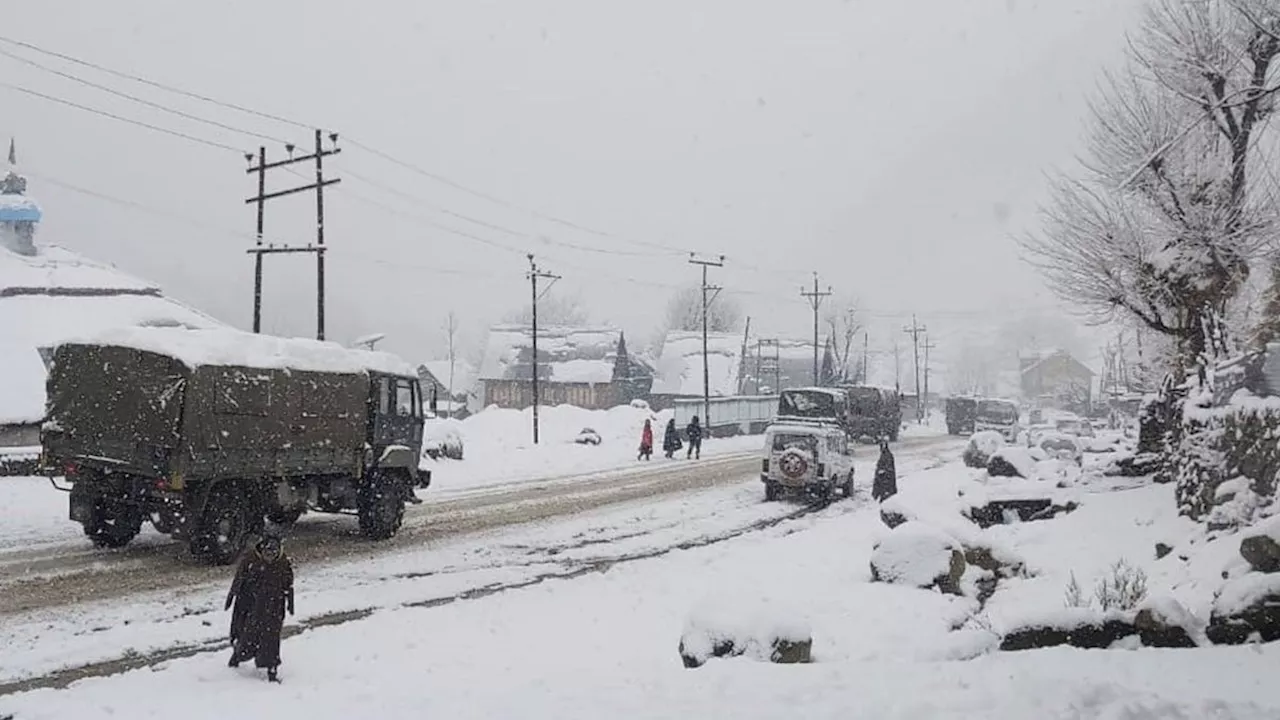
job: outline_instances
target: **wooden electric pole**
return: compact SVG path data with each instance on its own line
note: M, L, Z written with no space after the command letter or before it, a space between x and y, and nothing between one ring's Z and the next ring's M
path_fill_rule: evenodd
M813 386L820 386L819 353L819 311L822 300L832 294L830 285L825 292L820 292L818 273L813 272L813 291L808 291L802 287L800 294L808 300L813 310L813 341L814 345L813 360Z
M701 266L702 328L702 345L704 400L704 414L702 420L702 424L704 431L704 437L710 434L710 411L708 341L708 313L710 304L722 289L721 287L708 285L708 267L723 267L725 257L721 255L718 260L712 261L697 258L695 253L690 253L689 263Z
M538 278L550 279L551 283L543 291L544 295L560 277L540 270L534 261L534 256L531 252L528 256L530 267L528 275L531 282L531 320L532 342L531 377L532 405L532 426L533 442L536 446L539 442L539 403L538 346L537 305L540 296L537 285Z
M868 385L869 367L869 333L864 332L864 344L863 361L861 379L863 385Z
M923 412L921 395L920 358L919 354L920 346L919 339L921 334L926 333L926 327L918 325L915 314L913 314L911 326L903 328L904 332L911 335L913 340L914 362L914 388L916 396L916 404L917 422L919 423L923 416Z
M936 345L930 341L926 334L926 340L923 346L925 353L923 396L924 415L927 420L930 411L928 402L929 392L929 387L930 367L929 354L930 350L936 348Z
M318 128L315 132L315 150L313 154L293 157L295 146L291 144L284 146L290 158L267 163L265 146L260 146L257 156L257 165L253 165L255 157L251 152L245 156L250 165L246 172L257 175L257 194L245 200L246 204L256 204L256 246L246 252L255 255L253 326L253 333L261 333L261 317L263 270L263 256L267 254L288 253L314 253L317 258L317 340L325 339L325 275L324 256L325 250L323 188L340 182L339 178L324 179L322 158L340 153L341 149L336 147L338 133L328 133L332 148L326 150L323 146L324 133ZM316 243L303 246L279 246L263 243L265 201L311 190L316 190ZM266 192L266 170L314 160L316 181L310 184L273 192Z

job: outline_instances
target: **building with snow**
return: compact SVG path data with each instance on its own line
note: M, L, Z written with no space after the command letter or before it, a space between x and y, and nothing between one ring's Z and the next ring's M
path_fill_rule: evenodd
M181 326L197 328L224 327L219 321L164 296L159 287L59 247L36 243L36 230L40 216L38 206L25 200L26 181L17 172L11 145L9 169L3 184L4 200L0 202L0 454L11 456L20 448L30 454L39 443L39 424L44 416L46 363L52 348L63 342L119 326Z
M1020 387L1022 397L1037 406L1058 408L1084 414L1088 412L1092 403L1093 371L1065 350L1058 349L1036 355L1024 355L1020 357Z
M647 363L628 352L624 335L620 330L608 328L539 327L537 363L540 405L570 405L590 409L602 409L648 397L653 383L653 370ZM522 409L532 405L533 337L528 326L504 325L491 328L476 383L483 406Z
M709 333L707 342L708 390L712 397L724 397L775 393L780 389L813 386L813 340L762 338L736 333ZM652 401L656 407L668 407L675 399L703 397L703 379L702 336L700 332L672 331L666 337L656 365L656 373L652 391Z
M446 359L425 362L418 366L418 375L421 382L424 396L428 401L434 396L438 399L435 412L438 417L464 418L469 414L467 408L470 398L474 395L476 372L470 364L460 359L455 359L453 363Z

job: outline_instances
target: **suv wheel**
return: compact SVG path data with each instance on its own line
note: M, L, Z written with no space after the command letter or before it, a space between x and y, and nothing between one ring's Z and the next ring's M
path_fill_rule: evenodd
M778 483L770 481L765 481L765 498L766 502L773 502L779 500L782 493L781 487Z
M403 484L398 476L384 471L374 471L369 475L365 484L359 491L358 504L358 514L360 530L367 537L374 540L385 540L395 535L402 523L405 506Z
M83 524L85 535L99 548L120 548L125 546L138 535L145 519L145 514L138 506L116 498L101 496L94 499L91 519Z
M226 565L234 561L240 553L253 526L250 499L235 492L234 485L226 484L212 490L206 503L198 526L195 530L189 543L189 549L192 555L201 560L216 565Z

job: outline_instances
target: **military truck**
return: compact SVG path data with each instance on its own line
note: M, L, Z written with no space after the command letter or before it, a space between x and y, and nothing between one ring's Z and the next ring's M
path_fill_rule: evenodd
M976 398L964 396L953 396L947 398L945 402L945 410L946 422L949 434L956 435L974 432L977 414L978 402Z
M844 390L820 387L785 389L779 395L775 423L792 421L829 423L838 427L848 433L851 415L848 397Z
M70 486L70 516L100 548L128 545L148 519L157 530L185 541L194 557L222 565L235 560L249 534L262 530L266 520L287 525L307 511L356 514L361 532L371 539L389 539L401 526L406 502L418 502L414 488L427 486L431 477L418 471L423 422L421 389L414 368L389 354L344 348L334 343L256 335L236 331L146 327L114 330L86 341L63 344L55 349L47 383L47 416L41 431L42 465L51 476L63 475Z
M841 385L849 398L850 414L850 432L852 437L858 438L869 437L876 440L886 437L895 442L899 439L902 421L902 413L899 393L895 389L864 385Z

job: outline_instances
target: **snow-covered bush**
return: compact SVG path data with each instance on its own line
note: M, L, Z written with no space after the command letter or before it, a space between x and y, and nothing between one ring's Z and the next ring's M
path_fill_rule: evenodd
M961 595L960 582L966 567L963 549L955 539L946 533L919 521L910 521L896 527L874 546L871 558L872 580L921 588L936 588L945 593Z
M443 457L456 460L463 460L464 444L461 433L459 421L451 419L430 419L425 422L422 449L423 455L434 460Z
M1276 499L1277 473L1280 469L1280 398L1259 398L1241 390L1226 406L1207 408L1189 402L1182 425L1181 439L1168 463L1177 468L1177 498L1180 513L1198 520L1210 520L1214 525L1235 527L1252 522L1257 509ZM1247 478L1247 488L1236 482L1240 478ZM1215 508L1222 505L1230 506L1215 514Z
M967 466L975 468L986 468L992 455L1005 445L1004 437L996 431L983 431L972 434L962 457Z
M1112 565L1106 574L1097 580L1092 598L1086 598L1073 572L1064 594L1064 604L1068 607L1082 608L1093 607L1104 612L1116 610L1121 611L1134 610L1145 600L1147 592L1147 576L1144 570L1130 565L1122 558Z

